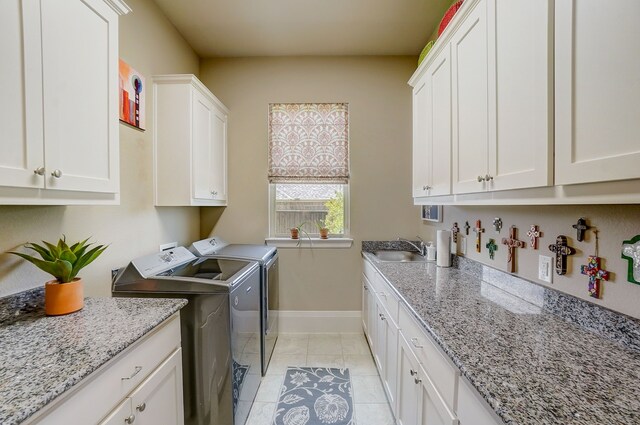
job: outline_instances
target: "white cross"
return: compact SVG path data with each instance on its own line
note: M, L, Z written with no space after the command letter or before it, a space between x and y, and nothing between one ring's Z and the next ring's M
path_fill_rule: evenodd
M640 235L635 237L631 240L623 244L623 248L622 253L625 258L629 261L629 279L632 278L635 283L640 283Z

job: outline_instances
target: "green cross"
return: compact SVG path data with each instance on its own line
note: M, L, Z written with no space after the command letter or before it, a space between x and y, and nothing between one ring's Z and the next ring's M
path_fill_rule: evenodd
M487 242L486 247L489 251L490 260L491 259L493 260L495 255L495 251L499 250L498 249L498 247L496 244L494 239L490 239L488 243Z

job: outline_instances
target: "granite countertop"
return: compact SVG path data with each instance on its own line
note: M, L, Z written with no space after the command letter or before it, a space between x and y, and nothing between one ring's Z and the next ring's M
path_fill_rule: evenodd
M20 423L35 413L135 342L187 304L187 300L177 299L105 298L86 298L84 310L70 315L54 317L45 317L42 305L42 289L27 292L0 301L0 424L9 425Z
M455 268L438 268L432 263L399 263L377 262L371 253L362 253L396 290L402 300L475 388L506 424L521 425L559 424L566 425L621 425L640 424L640 350L595 333L485 282L478 277Z

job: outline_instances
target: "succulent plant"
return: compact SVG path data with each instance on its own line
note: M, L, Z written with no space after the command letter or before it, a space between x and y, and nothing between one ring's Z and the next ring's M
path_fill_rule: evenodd
M41 258L18 252L9 252L30 262L45 272L52 275L60 283L68 283L74 280L79 272L85 267L91 263L106 250L108 246L102 245L96 245L92 247L93 243L88 243L89 238L75 243L70 246L66 243L66 237L63 235L56 245L42 240L44 246L34 243L28 243L24 245L26 248L36 252Z

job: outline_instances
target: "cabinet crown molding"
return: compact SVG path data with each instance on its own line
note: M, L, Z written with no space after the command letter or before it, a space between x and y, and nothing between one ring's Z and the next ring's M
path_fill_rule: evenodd
M203 93L206 97L211 97L216 104L227 114L229 114L229 110L199 79L193 74L165 74L163 75L154 75L152 78L154 84L174 84L179 83L192 84L195 88Z
M104 0L104 2L116 12L119 16L125 15L131 12L132 10L125 2L118 0Z

